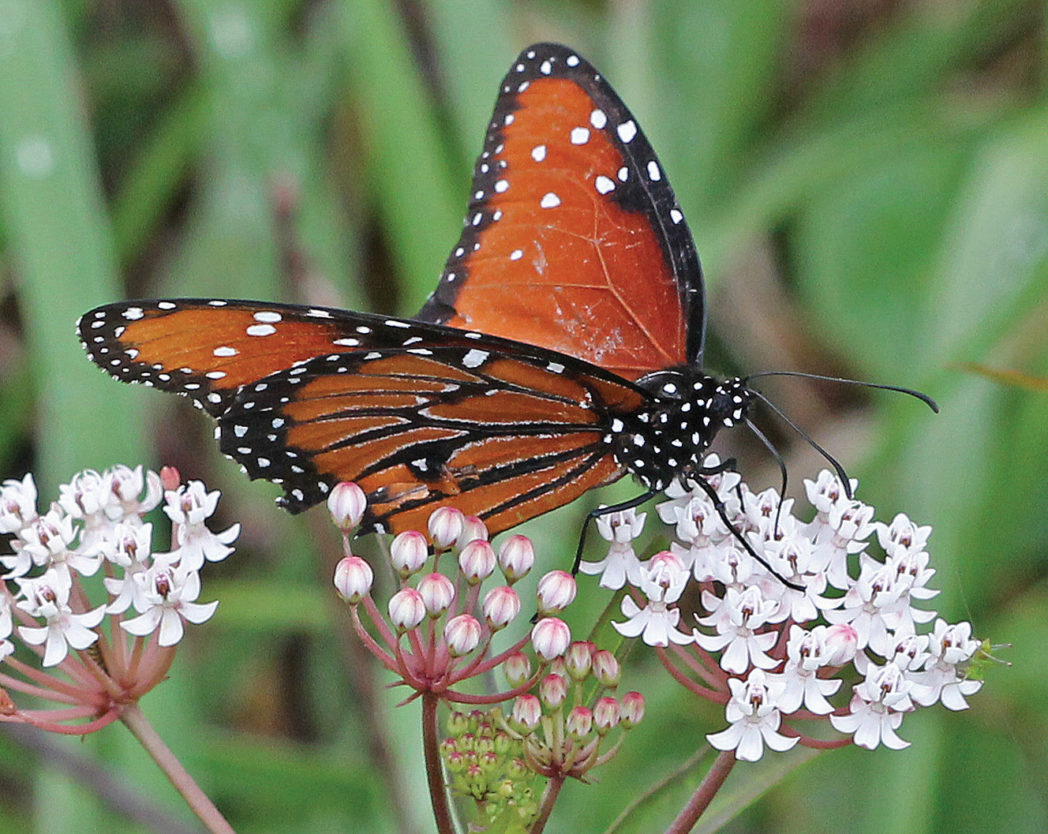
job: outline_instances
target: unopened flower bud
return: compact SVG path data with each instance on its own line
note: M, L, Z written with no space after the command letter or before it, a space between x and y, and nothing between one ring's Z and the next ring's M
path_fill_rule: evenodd
M851 625L842 623L828 626L825 632L826 665L833 667L842 666L852 661L856 656L858 644L858 635L856 631Z
M521 608L521 602L518 594L508 586L499 586L488 592L483 601L482 608L486 621L491 629L496 631L505 627L519 615Z
M459 509L448 506L437 508L430 516L427 527L430 538L438 548L445 549L455 543L463 529L464 517Z
M478 619L468 614L460 614L448 620L444 630L444 636L450 654L456 658L470 653L479 645L482 634L482 629Z
M603 736L617 725L620 719L620 709L618 701L614 698L606 696L599 698L594 707L593 714L594 724L598 734Z
M451 738L455 738L461 735L467 731L470 723L468 715L459 710L453 710L446 721L446 731Z
M512 722L522 731L529 732L538 727L542 717L542 706L536 695L524 694L517 697L514 703L511 715Z
M421 570L428 558L428 543L425 537L420 531L408 530L397 535L393 540L390 546L390 557L391 563L400 577L406 579Z
M569 713L565 721L565 729L570 736L578 740L582 740L589 735L593 727L593 713L589 708L582 706L575 706Z
M511 584L524 577L531 569L535 560L533 543L527 537L518 534L509 537L501 544L498 556L499 566L507 580Z
M577 590L575 579L567 571L555 570L549 572L539 580L537 591L539 613L544 614L560 612L574 600Z
M366 497L362 489L354 483L345 481L337 484L331 491L327 500L328 509L336 526L344 532L348 532L358 525L366 509Z
M625 694L622 698L620 706L620 723L625 729L629 729L640 723L644 716L645 708L645 701L642 695L634 690Z
M475 585L487 578L494 572L496 565L496 559L493 548L487 540L478 538L472 540L463 547L459 555L459 565L460 569L470 585Z
M168 465L162 467L160 471L160 478L163 489L173 491L177 490L181 483L181 478L179 470L173 466Z
M390 600L388 610L391 623L400 631L405 631L416 628L425 618L427 613L425 604L422 594L414 588L404 588L393 595Z
M418 590L424 602L427 613L432 617L439 617L448 610L455 598L455 591L453 583L443 573L435 572L422 577L418 584Z
M565 679L561 675L555 674L549 674L544 677L539 686L539 696L543 704L550 709L555 709L561 706L566 698L567 692L567 687Z
M545 617L534 626L531 633L531 641L537 655L543 660L548 662L561 655L567 648L571 640L570 629L564 621L553 617Z
M476 540L482 540L486 541L488 538L488 531L482 520L478 516L464 515L462 521L462 527L460 532L456 539L456 544L459 549L463 548L470 543Z
M592 664L592 659L595 648L594 643L587 641L575 641L569 647L564 657L566 671L575 681L581 681L589 674Z
M339 595L350 605L356 605L369 593L372 586L374 576L372 568L366 561L359 557L349 556L340 560L336 566L334 577L334 584Z
M511 653L502 664L503 672L510 686L515 688L522 685L530 679L531 671L531 662L527 655L520 651Z
M599 650L593 654L593 675L602 686L611 688L617 686L621 678L621 667L614 654L606 650Z

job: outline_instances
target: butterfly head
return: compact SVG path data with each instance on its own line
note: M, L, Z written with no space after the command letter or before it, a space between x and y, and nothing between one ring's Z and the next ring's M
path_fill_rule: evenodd
M664 489L676 476L687 476L701 470L706 451L719 431L742 422L754 397L741 378L721 380L688 368L655 372L637 381L653 395L645 408L615 419L605 441L612 446L618 462L638 478L645 487L656 490Z

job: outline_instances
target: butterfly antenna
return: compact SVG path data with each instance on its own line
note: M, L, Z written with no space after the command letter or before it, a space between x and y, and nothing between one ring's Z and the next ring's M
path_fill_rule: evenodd
M746 417L745 422L747 426L771 454L779 467L781 475L780 499L777 508L774 529L777 535L779 528L779 522L781 515L782 504L786 496L788 481L788 471L785 462L775 446L765 434L750 420Z
M939 413L939 408L936 402L929 396L917 390L898 386L869 382L860 380L822 375L796 371L771 371L752 374L742 380L746 383L753 379L771 376L790 376L858 386L902 393L915 398L925 403L934 413Z
M841 464L825 449L763 394L757 390L750 389L753 394L765 404L820 454L834 469L849 499L853 498L849 477Z

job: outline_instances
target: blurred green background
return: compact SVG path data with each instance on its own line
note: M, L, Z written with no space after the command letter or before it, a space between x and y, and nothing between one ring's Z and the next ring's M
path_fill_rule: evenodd
M902 724L912 747L898 754L850 749L805 759L799 752L736 768L710 821L733 831L1042 831L1048 829L1048 586L1048 389L1048 272L1048 57L1044 4L1017 0L761 0L547 0L0 0L0 475L37 474L45 501L79 468L124 462L169 463L224 490L224 517L245 524L237 556L205 573L203 600L223 600L214 621L192 633L168 682L144 700L145 711L240 831L430 831L414 705L393 710L397 695L354 649L326 577L338 544L320 511L292 520L273 507L274 487L248 483L213 451L208 423L180 400L114 384L84 359L72 329L79 313L123 296L202 295L303 301L410 314L431 289L460 227L472 167L500 78L520 49L537 39L569 42L600 68L634 110L671 177L704 259L713 332L712 361L721 370L804 369L919 387L940 401L938 418L908 398L799 384L767 385L768 394L846 464L884 521L900 510L936 528L931 543L940 612L1006 648L967 713L925 709ZM177 797L116 726L87 742L0 731L0 831L194 831ZM549 830L602 831L630 800L676 771L721 722L636 652L623 686L644 689L649 716L595 785L567 785ZM580 507L531 525L546 568L569 561ZM688 769L620 830L660 831L701 776ZM820 465L793 438L778 433L797 485ZM776 483L765 457L738 450L758 487ZM1030 374L1027 385L1003 384L964 363ZM375 727L386 729L396 778L384 777ZM582 607L596 613L607 598L584 583Z

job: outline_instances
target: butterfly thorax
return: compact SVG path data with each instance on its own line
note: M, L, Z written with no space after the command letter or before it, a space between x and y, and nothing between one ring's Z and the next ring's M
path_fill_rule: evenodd
M676 477L685 477L698 474L706 451L720 429L730 427L743 420L754 396L739 377L723 380L703 374L696 369L682 368L656 372L638 380L638 384L653 394L645 407L615 418L604 441L612 447L617 462L633 474L647 489L662 490Z

